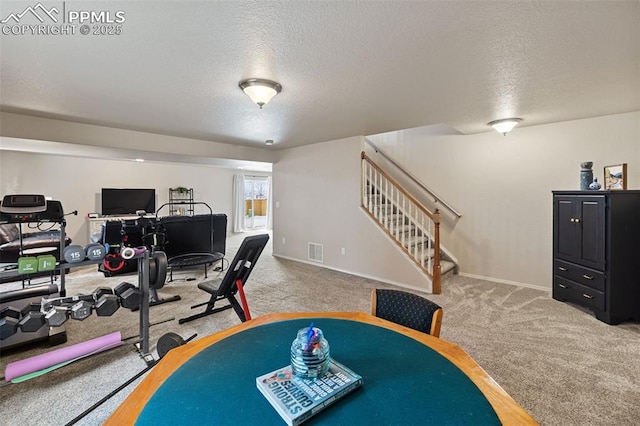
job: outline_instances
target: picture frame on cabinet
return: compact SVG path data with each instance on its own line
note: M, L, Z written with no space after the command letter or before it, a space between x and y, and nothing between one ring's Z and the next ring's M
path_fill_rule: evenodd
M604 190L627 190L627 163L623 163L621 164L613 165L604 167Z

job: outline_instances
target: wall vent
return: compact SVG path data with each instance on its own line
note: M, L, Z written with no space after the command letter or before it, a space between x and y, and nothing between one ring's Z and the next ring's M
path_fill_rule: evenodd
M321 244L309 242L308 245L308 259L316 262L323 263L323 245Z

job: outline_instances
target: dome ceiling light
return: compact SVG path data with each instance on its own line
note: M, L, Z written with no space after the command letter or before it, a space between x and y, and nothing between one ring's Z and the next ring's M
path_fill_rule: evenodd
M515 126L519 124L523 120L520 118L509 118L505 119L495 120L488 123L488 125L494 128L497 132L501 133L506 136L506 134L510 132Z
M239 86L248 97L262 109L264 105L268 103L275 95L281 92L282 86L278 83L270 80L262 79L257 79L249 79L239 82Z

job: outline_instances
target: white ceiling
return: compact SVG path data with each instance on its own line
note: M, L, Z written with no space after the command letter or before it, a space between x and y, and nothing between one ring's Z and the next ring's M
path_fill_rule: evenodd
M487 121L513 116L522 117L525 126L640 110L640 1L423 1L245 2L193 1L187 2L41 1L46 8L56 7L60 10L125 11L121 35L72 35L0 35L1 85L1 108L5 111L226 143L264 146L265 139L274 139L274 149L442 123L466 133L488 132ZM283 91L261 110L237 87L244 78L268 78L282 83ZM2 1L0 21L38 3ZM38 23L32 15L26 14L19 24Z

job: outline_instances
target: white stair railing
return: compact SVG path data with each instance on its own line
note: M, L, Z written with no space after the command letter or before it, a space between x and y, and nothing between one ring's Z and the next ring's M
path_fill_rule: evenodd
M440 240L439 236L440 214L438 210L431 212L369 158L363 151L362 153L361 206L367 213L423 271L432 280L432 292L438 295L441 291Z

